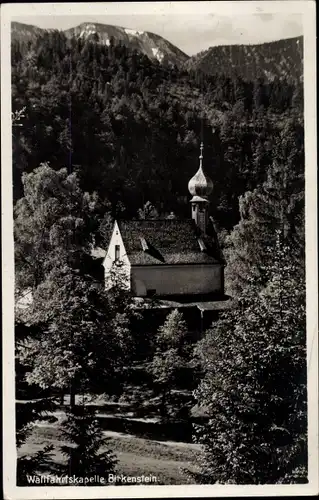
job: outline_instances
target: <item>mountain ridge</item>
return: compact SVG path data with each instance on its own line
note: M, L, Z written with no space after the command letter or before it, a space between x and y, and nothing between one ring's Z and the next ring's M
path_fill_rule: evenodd
M75 27L64 30L49 30L30 25L22 24L24 23L12 22L12 40L29 40L46 32L59 31L65 34L67 38L76 37L94 41L101 44L110 45L112 37L116 43L121 42L133 50L137 50L150 58L164 64L176 65L180 66L185 63L190 56L186 54L181 50L170 42L159 35L148 31L134 30L126 27L97 23L85 22L80 24Z
M190 57L169 41L158 35L148 31L136 30L119 26L100 23L84 22L74 27L63 30L45 29L17 22L12 22L12 40L31 40L46 32L58 31L64 33L67 38L81 38L105 45L110 45L112 37L115 43L122 43L130 49L143 53L152 60L156 60L160 63L171 66L175 65L187 71L199 71L209 74L223 74L229 76L234 74L251 81L261 77L273 82L274 78L303 81L303 37L294 37L258 44L240 44L212 46Z
M299 36L260 44L239 44L210 47L189 58L185 63L185 69L196 71L200 70L208 74L215 74L219 72L216 67L222 66L224 74L228 76L234 73L247 80L254 80L258 78L263 77L270 81L276 78L291 80L295 79L299 80L303 80L303 37Z

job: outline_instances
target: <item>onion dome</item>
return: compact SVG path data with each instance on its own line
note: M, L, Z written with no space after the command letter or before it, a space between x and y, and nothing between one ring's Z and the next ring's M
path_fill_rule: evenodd
M200 150L200 155L199 157L200 161L200 165L198 170L189 182L188 187L190 193L193 197L193 201L207 201L207 199L213 190L213 183L211 179L204 173L202 164L203 162L203 143L201 143Z

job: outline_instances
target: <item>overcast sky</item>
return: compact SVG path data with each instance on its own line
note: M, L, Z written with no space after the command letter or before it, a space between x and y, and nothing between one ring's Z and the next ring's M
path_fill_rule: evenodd
M248 14L230 16L206 13L199 14L172 14L168 13L158 14L145 14L129 15L125 13L118 15L114 14L106 15L67 15L35 16L31 15L20 17L14 15L14 20L28 24L32 24L44 28L66 29L84 22L92 22L115 25L139 30L150 31L162 36L188 54L192 55L211 46L229 44L255 44L303 35L302 18L301 14L279 13Z

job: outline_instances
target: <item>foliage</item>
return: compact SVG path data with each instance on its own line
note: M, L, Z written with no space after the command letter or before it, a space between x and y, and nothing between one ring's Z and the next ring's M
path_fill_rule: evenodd
M124 367L132 355L129 330L130 314L128 299L124 292L115 297L113 293L107 293L95 279L88 275L82 275L78 271L65 266L53 270L35 292L32 306L28 310L26 319L30 324L39 325L39 334L25 339L18 347L19 360L25 366L29 367L26 377L27 383L34 383L43 388L49 387L70 390L73 395L76 390L96 390L107 384L107 392L118 391L125 373Z
M247 192L239 201L241 219L226 240L224 251L227 264L225 276L229 294L233 296L239 296L246 287L250 285L249 277L258 275L261 284L267 280L263 268L271 263L272 253L267 251L269 245L275 245L276 230L281 230L283 239L291 248L292 257L302 273L304 264L304 202L303 141L301 128L288 123L282 132L280 140L276 148L276 159L268 170L267 178L264 183L251 192Z
M268 281L266 287L261 289L258 278L250 278L250 287L238 298L237 307L227 312L211 329L200 343L197 350L205 375L195 394L198 403L205 409L208 419L204 425L197 428L197 439L204 447L200 481L209 483L248 484L262 484L307 482L307 389L306 356L305 287L292 258L291 249L282 243L278 234L275 246L271 248L273 261L267 268Z
M45 466L50 466L51 463L52 451L54 447L51 443L51 445L47 445L41 450L37 452L32 456L28 455L24 455L18 458L17 463L17 486L28 486L29 484L27 476L33 476L41 470L45 470Z
M16 288L23 291L27 288L35 289L39 284L43 282L49 273L63 263L72 267L80 268L88 259L93 232L96 227L96 217L100 206L96 194L82 193L76 173L68 176L66 169L55 171L47 164L43 164L29 174L24 174L22 179L24 190L24 196L16 204L14 210L15 260L16 272Z
M55 420L50 413L53 409L53 405L52 401L46 398L42 398L35 401L31 401L22 403L16 403L16 442L18 448L22 446L26 441L32 431L32 428L35 421L40 420L44 420L48 421Z
M104 215L102 219L100 220L98 230L96 236L96 243L99 243L102 247L103 248L107 249L110 242L110 240L112 233L114 225L114 220L110 212L108 210Z
M181 355L185 347L183 343L187 334L187 326L182 314L176 309L171 312L167 317L164 325L159 328L157 336L156 341L158 348L164 351L171 348L176 348Z
M21 108L23 109L16 110L16 111L12 113L11 117L12 121L12 126L21 126L23 125L19 122L24 118L25 118L25 107Z
M138 211L138 215L139 219L158 219L159 215L158 212L154 206L149 201L144 204L143 208L139 209Z
M288 116L297 124L303 122L302 91L297 83L277 80L273 82L261 80L254 86L250 80L233 75L204 75L200 72L162 65L120 44L108 46L73 37L68 40L63 33L51 32L26 42L14 41L12 45L12 112L25 108L24 126L16 128L13 153L14 195L16 201L22 194L21 175L25 172L30 172L38 165L48 160L55 171L65 165L69 172L77 171L81 188L90 192L97 191L101 199L110 201L113 216L135 217L148 199L160 212L168 213L173 211L179 216L189 215L189 208L185 202L188 181L197 169L200 134L205 142L205 166L215 185L212 213L223 228L230 229L239 221L238 196L257 187L265 179L267 167L272 163L274 146Z
M16 429L16 445L19 449L23 444L27 442L34 427L35 421L54 421L56 420L51 413L54 407L52 399L43 398L32 401L17 402L16 405L15 419ZM24 454L17 459L17 484L20 486L27 485L27 475L33 475L43 467L45 467L49 462L51 457L52 445L48 445L33 455ZM20 389L17 384L17 389Z
M153 377L156 392L161 396L160 409L161 416L163 420L170 418L174 415L174 408L171 390L178 385L179 378L182 372L187 366L189 354L189 348L186 344L186 339L188 330L182 314L176 309L169 314L164 324L158 330L155 342L155 354L149 366L150 371Z
M115 456L108 450L101 452L100 447L105 447L107 443L107 439L103 437L103 432L98 423L93 410L89 407L82 406L78 406L68 410L66 418L61 424L60 434L62 439L69 443L61 447L61 451L67 458L67 471L70 476L74 474L78 477L87 477L95 475L105 476L110 473L114 472L114 468L117 462Z
M286 96L280 94L280 79L287 79L290 83L301 84L303 67L302 61L303 57L303 37L295 37L261 44L214 46L195 55L186 62L186 66L194 71L201 69L209 74L215 74L222 73L233 78L234 76L244 78L252 82L262 82L267 80L271 82L270 87L271 94L275 94L277 101L288 99L290 95L288 91Z
M36 399L16 402L15 420L16 430L16 444L18 449L27 442L37 421L42 421L51 422L57 419L51 414L54 409L54 401L50 398L44 397ZM48 463L50 459L53 446L45 446L43 449L31 456L27 454L20 456L17 461L17 484L21 486L27 485L27 475L33 475ZM16 397L19 401L21 394L25 397L25 392L24 381L26 372L25 367L20 365L17 355L16 364ZM16 318L15 333L16 345L23 341L29 333L29 330L24 323L20 323Z

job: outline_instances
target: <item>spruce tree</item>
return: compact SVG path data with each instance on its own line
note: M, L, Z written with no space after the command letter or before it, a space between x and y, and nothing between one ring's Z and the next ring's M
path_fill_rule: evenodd
M240 220L226 240L225 247L225 256L227 263L225 275L227 290L232 296L238 297L249 283L249 279L253 276L263 277L263 267L269 264L272 258L267 251L267 247L275 244L276 230L281 230L284 241L291 246L291 256L300 267L301 273L304 266L304 165L301 127L296 127L288 124L281 136L281 140L275 151L275 159L269 168L266 181L254 190L246 193L239 198Z
M307 395L305 285L293 261L291 249L281 243L281 238L277 237L275 245L268 249L273 261L267 268L267 285L261 290L259 278L251 278L249 288L238 298L236 307L226 313L208 332L196 350L205 374L195 394L196 399L207 415L207 422L197 429L197 441L203 445L203 455L197 480L204 483L251 484L298 483L307 481Z
M20 402L16 402L15 422L16 428L16 443L17 449L20 449L28 440L33 430L36 421L44 421L48 422L56 420L52 413L54 410L54 405L52 399L43 396L41 399ZM33 454L28 453L24 453L18 457L16 470L17 484L19 486L27 485L28 481L27 476L33 475L50 466L51 460L51 453L53 449L53 445L45 445L43 449ZM21 375L18 379L16 376L16 392L20 389L21 381Z
M82 406L77 407L67 410L66 419L61 423L60 430L61 439L69 443L60 447L63 454L67 459L67 472L69 476L76 476L81 478L85 478L97 476L105 477L114 471L117 460L112 452L106 448L107 444L107 438L103 437L103 431L98 422L95 415L93 408ZM101 485L97 477L94 482L90 482L89 485ZM104 450L100 450L103 446Z
M153 377L155 391L160 397L159 409L162 420L165 421L172 417L174 410L172 402L172 389L178 385L179 377L183 369L187 367L189 356L189 350L186 342L188 330L182 314L176 309L169 314L165 322L158 330L155 342L155 353L152 361L150 364L150 371Z

